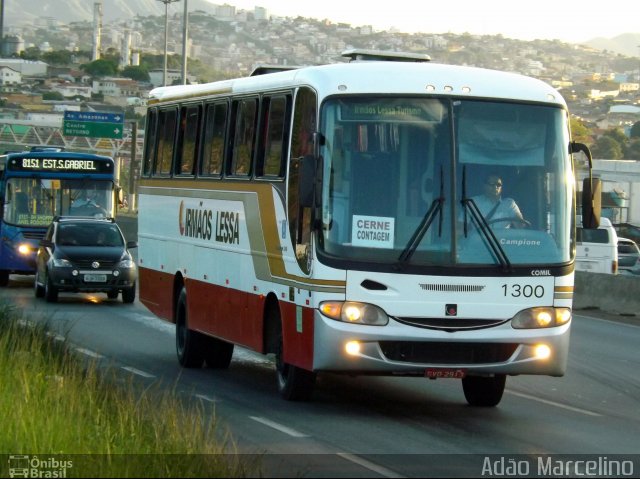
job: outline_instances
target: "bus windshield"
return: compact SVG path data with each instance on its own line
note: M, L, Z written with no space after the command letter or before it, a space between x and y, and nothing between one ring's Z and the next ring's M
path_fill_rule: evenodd
M566 111L556 107L508 102L406 97L333 97L322 105L320 131L324 138L320 151L323 160L322 225L319 241L320 254L355 266L374 263L391 267L400 263L431 266L473 265L477 266L561 264L569 261L573 247L573 174L568 150L569 134Z
M102 180L40 179L36 178L16 177L7 180L3 202L4 207L3 216L5 223L21 226L48 226L55 216L111 216L114 209L113 181Z

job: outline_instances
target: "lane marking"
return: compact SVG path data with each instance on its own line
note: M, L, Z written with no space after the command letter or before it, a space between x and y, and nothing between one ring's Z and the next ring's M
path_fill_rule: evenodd
M46 334L46 335L54 340L59 342L63 342L67 339L63 336L57 333L50 331L49 330Z
M406 476L404 476L391 470L384 467L376 464L358 456L353 454L347 453L337 453L338 456L344 459L354 463L363 467L384 477L393 478L402 478Z
M509 390L504 390L509 394L527 399L543 403L549 405L564 409L594 417L600 417L603 415L592 411L587 410L566 405L537 397L523 393L513 391Z
M195 397L201 400L208 402L214 403L218 402L218 399L208 396L200 394L196 394Z
M90 350L83 348L78 347L74 349L80 353L93 358L99 359L104 358L104 356L100 354Z
M286 434L293 437L309 437L308 435L300 432L288 427L272 421L262 417L250 416L250 419L277 430Z
M122 369L145 378L155 378L155 375L153 375L144 371L131 367L127 366L123 366Z

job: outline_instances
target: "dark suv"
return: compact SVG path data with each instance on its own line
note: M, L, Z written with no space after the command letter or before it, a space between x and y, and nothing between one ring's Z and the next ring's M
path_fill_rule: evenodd
M138 247L135 241L126 242L120 229L113 219L105 219L74 217L56 217L50 225L44 238L40 243L36 258L35 297L45 297L48 302L57 302L58 292L105 292L110 299L115 299L121 291L123 303L131 303L135 300L136 292L137 267L128 249Z

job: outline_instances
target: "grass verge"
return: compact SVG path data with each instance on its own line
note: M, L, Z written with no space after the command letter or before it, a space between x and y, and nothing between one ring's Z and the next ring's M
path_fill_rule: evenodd
M65 341L57 340L48 334L45 326L34 325L20 319L13 307L0 303L0 412L0 454L39 456L41 461L52 455L58 456L55 463L48 462L49 473L55 472L55 466L65 466L65 471L59 470L57 477L246 477L255 473L256 464L245 463L240 455L235 454L231 439L227 436L221 439L216 432L215 420L207 420L201 405L186 405L171 391L161 391L157 387L143 390L131 381L123 385L113 372L98 370L96 364L88 364L73 354ZM65 463L58 455L73 455Z

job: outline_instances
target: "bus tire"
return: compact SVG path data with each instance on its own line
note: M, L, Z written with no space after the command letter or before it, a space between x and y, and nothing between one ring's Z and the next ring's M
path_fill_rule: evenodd
M283 399L291 401L306 401L310 399L315 385L316 374L293 365L284 362L283 357L283 344L282 333L280 331L276 353L276 371L278 392Z
M217 369L225 369L229 367L232 357L234 349L234 344L212 337L204 337L204 355L207 367Z
M123 303L128 304L132 304L135 300L136 294L136 290L135 285L131 287L123 289L122 292L122 299Z
M506 375L502 374L497 374L491 377L475 376L468 376L462 379L462 384L465 397L469 405L481 407L494 407L500 402L504 392L506 381Z
M190 330L188 326L187 299L186 289L183 288L180 293L176 308L176 350L179 363L186 368L201 368L204 362L203 345L202 336L195 331Z
M45 293L44 295L47 302L57 302L58 298L58 291L57 287L53 283L47 272L45 280Z
M8 286L9 280L9 271L5 270L0 270L0 287L4 287Z

